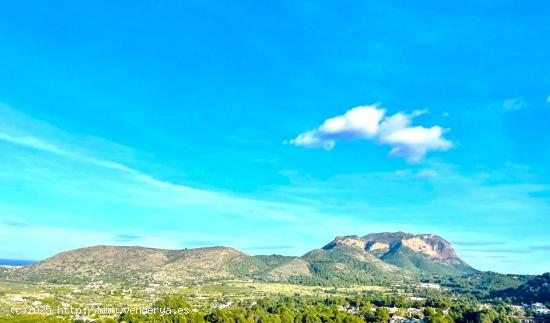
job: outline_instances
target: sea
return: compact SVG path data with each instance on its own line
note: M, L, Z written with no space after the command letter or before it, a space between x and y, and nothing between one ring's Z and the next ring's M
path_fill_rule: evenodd
M37 261L30 260L10 259L0 259L0 266L24 266L33 264L37 262Z

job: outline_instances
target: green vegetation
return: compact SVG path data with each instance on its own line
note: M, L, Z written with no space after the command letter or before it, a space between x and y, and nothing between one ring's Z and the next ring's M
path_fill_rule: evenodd
M351 284L374 285L388 286L392 283L391 275L383 272L370 263L349 258L337 259L339 260L330 259L310 262L310 267L313 275L309 277L297 277L289 280L294 283L310 285L317 285L346 286Z
M493 309L480 309L478 304L465 300L441 300L428 299L422 304L418 304L414 307L389 308L378 304L385 303L383 299L357 296L352 298L336 297L327 298L286 296L267 298L244 302L223 308L205 309L197 310L187 299L177 296L170 296L154 303L151 308L160 310L156 313L150 314L124 314L119 317L119 322L137 323L142 322L188 322L193 323L212 322L235 323L239 322L246 323L266 322L285 323L297 322L308 323L335 322L349 323L370 322L389 322L394 315L412 319L417 318L422 318L427 322L516 322L519 320L508 316L504 307ZM403 305L413 306L416 304L408 304L402 299Z
M349 286L344 288L238 281L228 281L219 283L195 284L180 287L134 288L130 291L122 286L106 284L91 288L80 286L60 285L12 284L0 283L0 308L6 310L0 314L0 322L81 322L85 319L92 319L98 323L131 322L224 322L230 323L291 322L387 322L398 317L423 320L427 322L516 322L517 318L531 313L500 298L488 298L480 300L444 289L436 289L405 285L384 288ZM54 310L60 306L68 306L76 308L116 308L121 310L115 315L93 314L79 319L74 315L56 315ZM50 306L55 313L51 316L11 315L8 309L12 307L29 306L37 302L42 306Z
M550 273L545 273L545 274L536 276L523 284L515 288L508 288L501 290L494 291L491 293L491 297L505 298L508 302L523 303L532 303L539 302L544 304L548 307L550 307Z
M267 276L274 269L288 263L296 257L290 257L278 255L260 255L258 256L253 256L230 263L229 268L230 272L234 274L237 277L242 278L246 278L248 277L256 279L261 279Z
M54 317L39 315L17 315L19 316L4 317L0 317L0 322L5 323L3 322L10 323L30 323L28 322L37 323L46 323L69 322L73 322L73 320L66 318L58 317Z
M416 271L417 270L428 273L447 275L458 275L471 270L467 268L458 268L454 266L449 266L441 263L435 262L422 254L413 252L413 251L407 248L395 248L382 256L381 259L388 263L398 267Z
M449 289L452 293L469 296L478 299L486 299L491 297L497 291L516 288L520 286L532 278L532 276L503 274L492 272L479 272L475 274L457 276L435 275L423 275L423 281L437 283Z

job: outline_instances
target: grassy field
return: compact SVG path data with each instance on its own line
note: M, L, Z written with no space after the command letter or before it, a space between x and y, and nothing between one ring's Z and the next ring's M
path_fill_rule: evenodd
M368 291L379 291L384 292L386 288L378 286L353 286L342 288L297 285L293 284L240 281L226 281L202 286L184 287L177 289L180 293L201 298L206 298L210 299L215 298L231 297L237 299L248 299L281 294L288 295L315 295L320 296L341 295L345 295Z

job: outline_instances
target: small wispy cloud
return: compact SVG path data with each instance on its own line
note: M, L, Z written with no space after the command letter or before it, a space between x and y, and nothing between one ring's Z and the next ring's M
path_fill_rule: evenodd
M115 240L113 235L106 232L92 230L39 225L19 228L15 230L0 225L0 235L3 243L0 243L0 254L7 255L14 251L17 252L13 255L19 259L43 259L56 253L62 251L98 245L121 245L126 243L122 241ZM159 236L138 237L140 238L132 241L137 245L167 249L177 249L178 242L177 237L178 232ZM13 246L26 246L32 246L32 248L17 249ZM9 240L12 243L4 243Z
M395 176L400 177L408 176L410 174L409 170L406 170L402 169L400 170L396 170L394 173Z
M484 253L493 254L520 254L524 253L529 252L530 248L523 249L503 248L498 248L494 249L488 248L480 249L476 248L472 248L470 249L464 249L465 251L474 252Z
M503 245L507 243L499 241L479 240L474 240L470 241L453 241L453 244L461 246L490 246Z
M250 251L259 250L275 250L292 249L296 247L289 245L262 245L260 246L255 246L244 248L246 250L252 250Z
M433 178L438 176L438 172L434 170L428 169L426 170L422 170L417 173L416 177L419 178Z
M219 242L221 241L213 240L200 240L196 239L198 240L189 240L181 242L182 247L187 248L193 248L202 247L215 246L224 245L226 244Z
M416 110L409 114L400 112L390 116L386 116L386 110L379 107L379 103L374 105L359 106L347 111L345 114L327 119L317 128L300 134L293 139L285 141L284 143L309 148L322 148L329 150L334 148L337 141L370 140L383 145L391 146L390 155L404 157L411 162L417 162L425 156L428 151L445 151L453 147L451 142L442 136L447 130L439 126L426 127L422 126L412 126L412 121L415 117L425 114L428 110Z
M8 219L4 219L0 221L3 224L7 226L23 228L24 227L30 227L31 225L31 224L21 221Z
M480 255L480 257L490 258L495 259L508 259L511 257L507 255Z
M412 170L408 169L402 169L394 172L394 175L397 177L410 179L411 178L423 179L434 178L438 176L439 174L436 170L430 169L424 169L417 171Z
M474 252L486 254L527 254L535 252L541 252L550 251L550 245L534 245L521 248L472 248L464 249L464 251L470 252ZM469 245L473 247L476 247L476 245ZM484 247L490 245L485 244ZM501 245L499 244L493 244L496 245Z
M546 251L550 251L550 245L537 245L535 246L531 246L530 249L533 250Z
M516 111L522 109L526 106L526 102L524 98L522 97L515 97L505 100L503 103L503 107L505 110L512 111Z
M144 238L144 237L140 235L124 234L116 234L113 238L114 241L119 242L129 242L139 240Z

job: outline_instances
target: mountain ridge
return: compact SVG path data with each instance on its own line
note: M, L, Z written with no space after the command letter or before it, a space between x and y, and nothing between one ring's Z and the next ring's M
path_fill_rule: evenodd
M403 232L383 232L369 234L361 237L356 235L338 236L321 248L312 250L300 257L273 255L251 255L233 248L220 246L173 250L135 246L118 246L100 245L65 251L34 264L10 271L7 277L15 280L39 282L43 281L65 283L95 280L110 281L128 281L134 283L153 281L160 281L170 283L223 279L249 279L306 283L320 283L332 281L362 283L371 283L381 279L399 276L406 277L421 273L457 275L478 272L457 256L449 241L434 234L423 234L415 235Z

